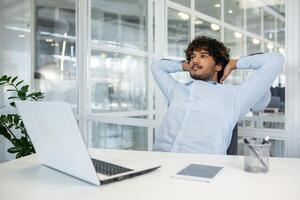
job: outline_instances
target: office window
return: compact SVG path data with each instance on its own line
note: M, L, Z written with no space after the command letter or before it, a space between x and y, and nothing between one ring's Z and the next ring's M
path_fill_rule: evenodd
M217 19L220 19L221 17L221 0L195 0L195 10L207 15L213 17Z
M89 90L88 106L89 114L94 120L88 122L88 142L90 147L104 148L125 149L146 150L148 146L147 140L149 127L143 127L126 125L129 118L134 118L143 122L150 119L148 114L149 105L153 106L148 97L148 95L152 89L148 87L149 73L149 55L153 52L152 45L148 45L148 34L154 39L154 32L148 31L148 21L147 17L151 16L153 20L153 29L155 29L154 19L155 9L150 10L147 5L147 0L128 0L122 1L114 0L110 1L104 0L91 0L91 31L90 35L88 76L87 78ZM107 123L103 123L96 118L104 113L108 120ZM117 124L112 116L122 116L122 125ZM153 2L153 9L155 4Z
M277 19L277 41L279 44L284 46L285 44L285 23L282 21Z
M76 0L66 2L54 1L50 4L48 4L43 0L38 0L36 8L36 36L35 38L36 46L35 67L34 72L35 88L44 92L45 94L46 100L65 101L70 103L73 108L77 109L77 100L78 90L76 82L77 78L76 49Z
M104 44L110 46L128 48L140 50L147 50L146 29L146 16L147 12L146 10L147 6L146 0L127 0L123 1L113 0L108 1L106 0L91 0L91 39L93 43L100 44Z
M261 19L262 11L261 7L257 5L250 0L245 1L247 9L246 11L247 15L246 13L247 19L246 17L247 23L247 31L248 31L260 36L261 34Z
M168 9L168 54L172 56L180 57L184 57L184 50L186 47L189 41L189 25L190 15L187 14L183 12L174 10L172 9Z
M224 32L224 45L230 49L230 55L231 59L234 59L239 58L239 57L244 55L244 41L243 43L244 38L244 34L238 31L232 31L228 29L225 29ZM234 70L227 78L224 83L238 84L242 83L245 77L245 71L243 70Z
M264 45L264 52L269 53L275 52L275 44L272 42L265 42Z
M31 52L30 54L31 46L31 40L32 34L31 29L34 25L31 19L32 14L31 11L31 2L27 0L12 0L8 1L0 1L0 36L1 40L0 45L0 76L5 74L13 76L18 76L19 78L24 80L28 83L30 83L31 75ZM0 105L4 105L3 102L5 93L2 96L2 87L0 90Z
M146 83L147 79L146 68L146 58L118 53L96 51L92 51L90 66L90 73L89 77L91 82L91 112L95 113L113 111L130 111L147 109Z
M221 39L221 26L217 24L213 23L211 23L207 21L197 18L194 19L195 32L195 36L205 35L206 36L212 37L220 41Z
M247 37L247 54L251 54L255 53L262 52L261 48L262 42L260 39L256 38Z
M232 58L237 58L243 55L244 55L244 44L243 40L244 36L243 33L242 33L238 31L233 31L226 29L225 30L225 40L224 42L227 47L230 48L230 54Z
M96 148L119 149L124 149L143 150L147 150L147 128L134 126L114 124L97 122L89 122L89 146L92 148Z
M190 7L190 0L170 0L172 1L187 7Z
M225 22L226 22L240 28L243 28L244 22L244 7L245 9L244 1L236 0L225 0L224 3L224 18Z
M264 12L264 37L269 40L275 41L275 17L269 13L265 11Z

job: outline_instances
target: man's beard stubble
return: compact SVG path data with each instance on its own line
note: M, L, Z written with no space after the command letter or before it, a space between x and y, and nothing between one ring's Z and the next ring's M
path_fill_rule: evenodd
M192 75L191 72L189 72L192 79L197 80L207 81L210 80L213 75L214 74L208 73L209 74L196 75Z

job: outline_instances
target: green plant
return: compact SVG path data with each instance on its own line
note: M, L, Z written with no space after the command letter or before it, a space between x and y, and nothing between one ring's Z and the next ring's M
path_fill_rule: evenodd
M36 152L33 146L25 128L23 122L21 118L18 114L7 114L0 116L0 134L10 141L13 146L7 150L9 153L16 154L16 158L17 158L29 155ZM5 86L6 91L13 96L8 97L9 102L11 107L16 107L14 100L27 100L38 101L44 98L44 94L41 92L35 92L29 93L29 85L25 85L21 86L24 81L17 81L18 77L13 77L5 75L0 78L0 85ZM2 106L2 108L6 106Z

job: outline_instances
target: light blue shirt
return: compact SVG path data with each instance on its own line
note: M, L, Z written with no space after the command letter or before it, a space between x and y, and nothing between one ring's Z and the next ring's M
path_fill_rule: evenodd
M270 99L270 94L269 90L271 85L282 69L284 62L283 56L279 54L269 53L242 57L237 61L237 69L255 69L253 75L239 85L225 84L219 84L215 82L207 82L199 80L194 80L188 83L180 83L169 74L182 71L182 63L179 61L175 61L163 59L152 63L152 72L155 80L168 101L168 110L155 136L155 140L153 150L158 151L164 151L207 154L225 154L230 143L233 129L238 120L242 118L252 108L262 108L266 106Z

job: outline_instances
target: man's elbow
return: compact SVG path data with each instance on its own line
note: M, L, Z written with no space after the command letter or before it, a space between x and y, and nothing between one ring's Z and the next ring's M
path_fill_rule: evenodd
M263 95L265 96L261 97L259 101L253 106L252 106L251 110L255 112L263 111L268 105L270 103L271 99L271 91L269 90Z
M152 72L157 71L160 67L160 60L156 60L158 61L153 61L151 65L151 70Z
M271 53L271 58L270 58L273 63L274 63L276 67L278 67L279 70L280 68L280 72L282 70L284 65L285 59L283 55L279 53Z

